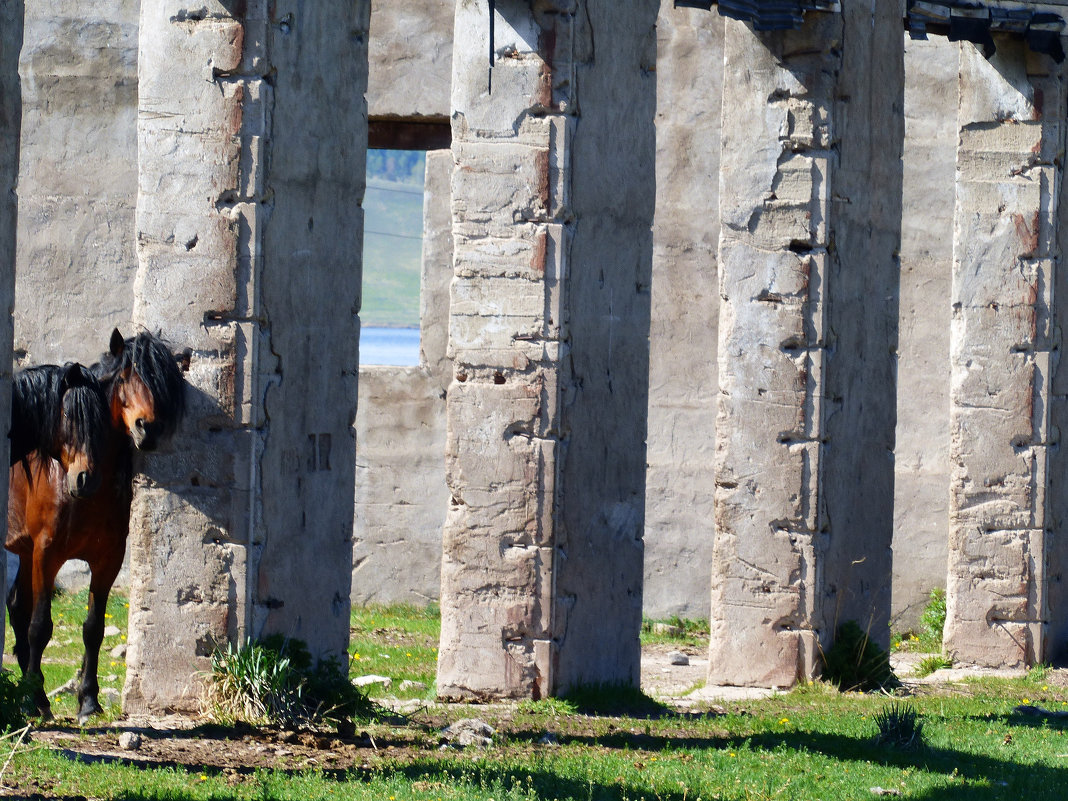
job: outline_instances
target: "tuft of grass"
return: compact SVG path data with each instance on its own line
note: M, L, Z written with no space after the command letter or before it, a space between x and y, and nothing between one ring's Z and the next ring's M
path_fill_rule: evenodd
M909 749L921 746L923 742L923 723L918 713L910 704L893 702L875 714L874 718L879 732L875 740L877 744L899 749Z
M953 666L952 660L939 654L926 657L919 662L915 668L914 675L921 678L929 675L941 669L950 668Z
M824 655L824 678L835 684L843 691L873 691L895 687L899 683L890 666L888 654L873 642L855 621L847 621L839 627L833 646Z
M335 660L322 660L315 666L306 646L302 641L273 636L261 642L248 642L240 646L229 645L213 653L210 672L205 683L204 711L218 721L230 724L239 721L255 724L307 725L324 720L344 725L354 720L370 720L378 717L378 707L349 681L346 673Z

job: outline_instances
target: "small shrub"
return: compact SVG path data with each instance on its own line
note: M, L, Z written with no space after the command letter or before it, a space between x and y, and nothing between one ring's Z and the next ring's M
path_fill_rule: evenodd
M907 703L899 703L893 702L874 716L879 732L876 738L876 744L902 749L908 749L920 746L923 742L922 737L923 723L915 709Z
M835 684L843 691L873 691L897 686L898 682L890 666L888 654L873 642L855 621L848 621L839 627L833 646L824 655L824 678Z
M205 711L219 721L283 725L305 725L324 720L341 723L357 719L367 720L377 717L378 707L348 680L347 674L336 660L322 660L315 666L304 642L275 635L257 643L249 642L239 647L230 644L214 653L205 688Z
M21 728L26 725L26 709L30 702L30 691L26 681L16 680L12 672L5 669L0 669L0 733L4 733Z

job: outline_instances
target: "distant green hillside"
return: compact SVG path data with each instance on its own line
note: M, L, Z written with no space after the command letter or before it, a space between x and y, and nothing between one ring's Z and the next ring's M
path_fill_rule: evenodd
M364 243L362 323L366 325L419 327L419 295L421 266L424 154L417 151L396 151L370 150L368 154L367 188L364 203Z

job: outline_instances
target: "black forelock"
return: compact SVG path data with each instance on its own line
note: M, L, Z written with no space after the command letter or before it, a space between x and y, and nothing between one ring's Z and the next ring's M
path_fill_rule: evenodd
M62 398L62 408L63 414L60 420L59 432L63 441L73 443L80 450L89 452L94 461L101 458L106 438L110 432L110 422L106 397L101 385L88 369L80 365L75 365L78 381L67 388Z
M27 368L16 373L13 379L10 464L15 464L36 450L52 455L58 440L71 441L97 455L101 434L107 430L106 401L101 386L90 371L80 364L63 365L45 365ZM77 378L74 386L68 387L63 381L69 370L75 371Z

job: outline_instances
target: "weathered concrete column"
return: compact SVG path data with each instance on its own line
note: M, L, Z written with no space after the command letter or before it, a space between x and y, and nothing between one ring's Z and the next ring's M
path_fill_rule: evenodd
M124 696L128 711L188 706L195 702L195 673L219 644L278 631L306 641L314 655L341 654L347 646L354 477L352 426L355 411L366 119L365 111L367 3L348 0L212 0L191 4L178 0L145 0L141 10L139 77L139 155L137 320L191 351L187 376L192 386L190 417L167 453L149 457L134 500L129 671Z
M1019 38L998 38L996 55L988 61L972 44L961 44L953 272L950 537L945 648L956 662L1002 667L1030 665L1047 657L1046 624L1050 613L1047 592L1049 455L1058 438L1050 425L1051 359L1058 337L1052 326L1054 267L1059 257L1056 234L1064 145L1065 88L1062 69L1047 58L1028 52Z
M0 4L0 353L10 355L0 360L0 420L10 420L13 332L11 317L14 303L17 206L16 188L18 172L21 117L21 96L18 61L23 39L24 6L21 0ZM7 520L7 478L0 489L0 519ZM0 465L8 462L8 440L4 436L0 441ZM0 586L6 587L6 558L0 558ZM4 634L0 629L0 654L4 648ZM0 612L0 623L4 618L5 612Z
M737 21L726 20L720 177L720 247L719 400L716 463L716 543L712 577L710 683L786 687L819 671L819 649L831 646L836 625L854 619L877 643L887 644L890 595L895 405L894 369L897 317L897 262L900 222L903 73L901 3L843 1L841 14L808 13L800 31L758 34Z
M498 0L492 21L485 3L457 3L453 88L453 193L455 258L449 341L456 371L448 393L447 479L452 497L444 531L438 693L456 697L544 697L588 681L637 685L639 674L647 380L655 142L655 1L569 0L532 4L523 0Z

